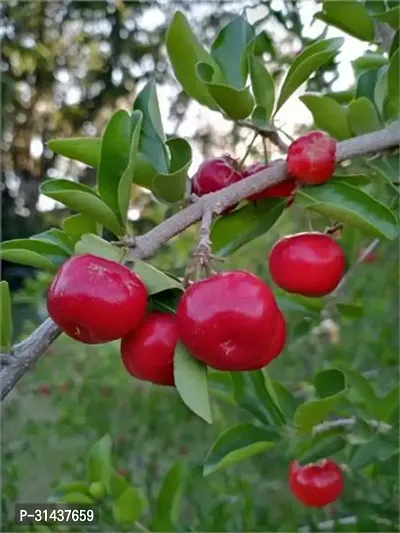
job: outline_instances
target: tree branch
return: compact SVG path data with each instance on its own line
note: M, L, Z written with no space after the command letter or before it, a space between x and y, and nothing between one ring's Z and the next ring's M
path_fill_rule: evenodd
M247 197L263 190L286 179L287 169L285 160L278 160L268 168L230 186L220 191L203 196L194 203L166 220L158 226L136 239L136 245L132 250L134 255L139 258L144 259L151 257L155 251L171 239L201 219L206 211L221 213L227 208ZM0 373L0 392L2 401L25 373L30 369L47 348L58 336L60 331L50 318L43 322L29 337L14 347L10 354L0 354L0 356L11 355L13 360L3 367ZM364 135L338 143L336 158L338 162L354 157L384 150L400 144L400 125L393 125L386 129Z

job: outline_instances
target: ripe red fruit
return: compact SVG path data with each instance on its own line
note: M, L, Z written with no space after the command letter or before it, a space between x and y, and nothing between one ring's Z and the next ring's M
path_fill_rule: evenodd
M323 183L329 180L333 174L335 169L336 140L320 132L316 131L302 136L293 142L289 147L287 157L287 169L291 177L308 185L314 185Z
M323 233L312 232L286 236L278 241L273 247L269 256L269 268L272 279L278 286L288 292L313 297L321 297L333 291L339 283L344 273L345 267L345 259L342 249L331 237Z
M146 310L148 294L145 286L137 275L121 264L96 256L87 254L72 257L62 265L52 283L47 295L47 308L50 316L63 332L75 339L86 344L98 344L120 339L135 327L145 314Z
M174 381L173 360L175 348L178 341L178 332L175 315L166 313L153 312L141 322L135 330L122 339L121 346L122 362L127 371L133 376L141 380L164 385L174 386Z
M260 279L247 271L235 270L215 274L206 279L192 284L185 292L178 305L177 318L179 337L195 358L218 370L241 371L258 369L265 366L280 353L285 334L282 328L279 309L271 289Z
M325 459L317 463L302 466L296 461L292 462L289 469L289 484L291 491L296 498L305 505L311 507L322 507L337 500L343 489L343 475L341 470L336 463L329 459Z
M292 196L296 185L295 180L287 179L282 182L272 186L258 193L256 193L248 197L248 201L256 201L260 199L269 197L272 198L283 198ZM242 178L246 178L268 168L268 165L261 163L255 163L245 169L242 173Z

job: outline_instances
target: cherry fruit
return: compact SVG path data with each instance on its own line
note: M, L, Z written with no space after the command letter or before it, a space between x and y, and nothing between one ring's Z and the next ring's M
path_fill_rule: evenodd
M206 279L194 283L186 290L179 303L177 311L177 320L179 336L183 343L195 358L218 370L233 371L242 371L259 369L265 366L281 352L286 341L285 323L271 289L259 278L248 272L240 270L235 270L215 274Z
M254 194L248 197L248 200L253 202L259 200L263 198L279 198L292 197L296 184L294 180L290 179L285 179L285 180L262 191ZM242 178L246 178L268 168L269 166L265 164L261 163L255 163L246 168L242 173Z
M288 172L291 177L308 185L315 185L323 183L329 180L333 174L335 169L336 140L320 132L316 131L302 136L293 142L289 147L287 155L287 166Z
M323 507L337 500L343 489L343 475L339 466L331 460L324 459L319 462L302 466L296 461L292 462L289 469L289 483L290 489L297 500L309 507Z
M341 248L332 238L325 234L316 232L310 232L287 236L278 241L273 247L269 256L269 268L272 279L278 286L288 292L313 297L321 297L333 291L339 283L343 276L345 268L345 257Z
M138 379L158 384L165 385L174 386L174 378L173 361L175 348L178 341L178 331L176 321L176 315L165 313L153 312L141 322L135 330L122 339L121 346L122 361L125 368L130 374Z
M96 344L109 342L121 338L134 328L145 315L148 296L146 287L137 275L121 264L96 256L86 254L72 257L63 264L54 278L47 295L47 307L49 315L62 331L72 338L87 344Z

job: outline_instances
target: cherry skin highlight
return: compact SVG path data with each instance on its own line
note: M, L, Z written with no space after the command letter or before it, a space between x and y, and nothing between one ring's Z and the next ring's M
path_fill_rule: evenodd
M290 177L307 185L317 185L328 181L333 175L335 168L336 140L317 131L302 136L293 142L289 147L287 155L287 167Z
M280 310L270 288L260 279L248 272L240 270L235 270L215 274L204 280L194 283L186 290L179 303L177 311L178 332L181 340L195 358L218 370L233 371L241 371L258 369L267 365L279 352L279 347L285 334L280 323L276 339L274 337L278 324Z
M146 287L137 275L121 264L89 254L72 257L63 264L54 278L47 295L47 307L49 315L64 333L78 341L88 344L98 344L120 339L133 329L145 315L148 296Z
M333 460L325 459L317 463L301 466L297 461L293 461L289 468L289 487L295 498L308 507L323 507L337 500L343 489L343 475L339 466Z
M345 268L345 257L341 248L332 238L325 234L316 232L310 232L287 236L278 241L273 247L269 256L269 268L272 279L279 287L290 293L298 294L311 297L321 297L330 293L336 288L343 276Z
M135 330L122 339L121 346L121 354L123 364L128 373L140 380L147 381L158 384L165 385L174 386L174 376L173 361L175 348L178 341L178 330L176 320L176 315L165 313L153 312L144 319Z
M253 202L259 200L263 198L281 198L292 197L296 184L294 180L290 179L286 179L280 183L272 186L258 193L253 194L246 199ZM243 179L248 177L268 168L269 168L269 165L261 163L255 163L246 168L242 173L242 177Z

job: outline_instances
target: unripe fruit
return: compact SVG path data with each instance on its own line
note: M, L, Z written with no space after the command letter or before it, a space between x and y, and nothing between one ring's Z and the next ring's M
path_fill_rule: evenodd
M176 315L165 313L153 312L141 322L137 328L131 333L122 339L121 346L122 361L125 368L131 375L141 380L163 385L174 386L174 378L173 361L175 348L178 341L178 331L176 321Z
M90 495L97 499L101 499L105 496L106 492L104 484L100 482L93 482L89 487L89 491Z
M329 180L333 174L335 169L336 140L320 132L316 131L304 135L293 142L289 147L287 155L287 169L290 176L294 179L302 182L308 185L314 185L323 183Z
M145 315L147 303L148 294L145 286L138 276L123 265L94 255L87 254L72 257L63 264L54 278L47 295L47 308L50 316L57 325L69 336L81 342L88 344L96 344L109 342L121 338L134 328Z
M258 193L253 194L246 199L253 202L259 200L263 198L283 198L292 196L296 185L295 181L290 179L286 179L280 183L272 186ZM246 178L268 168L269 166L265 164L261 163L255 163L245 169L242 173L242 178Z
M292 462L289 469L289 485L292 493L300 502L309 507L322 507L337 500L343 489L343 475L339 466L331 460L324 459L317 463L302 466L296 461Z
M280 312L271 289L260 279L247 271L235 270L215 274L206 279L192 284L183 295L177 308L177 318L179 337L194 357L217 370L242 371L259 369L265 366L280 353L285 335L279 320Z
M269 268L272 279L278 286L288 292L311 297L320 297L328 294L336 288L343 276L345 268L345 257L341 248L331 237L323 233L312 232L286 236L278 241L273 247L269 256Z

